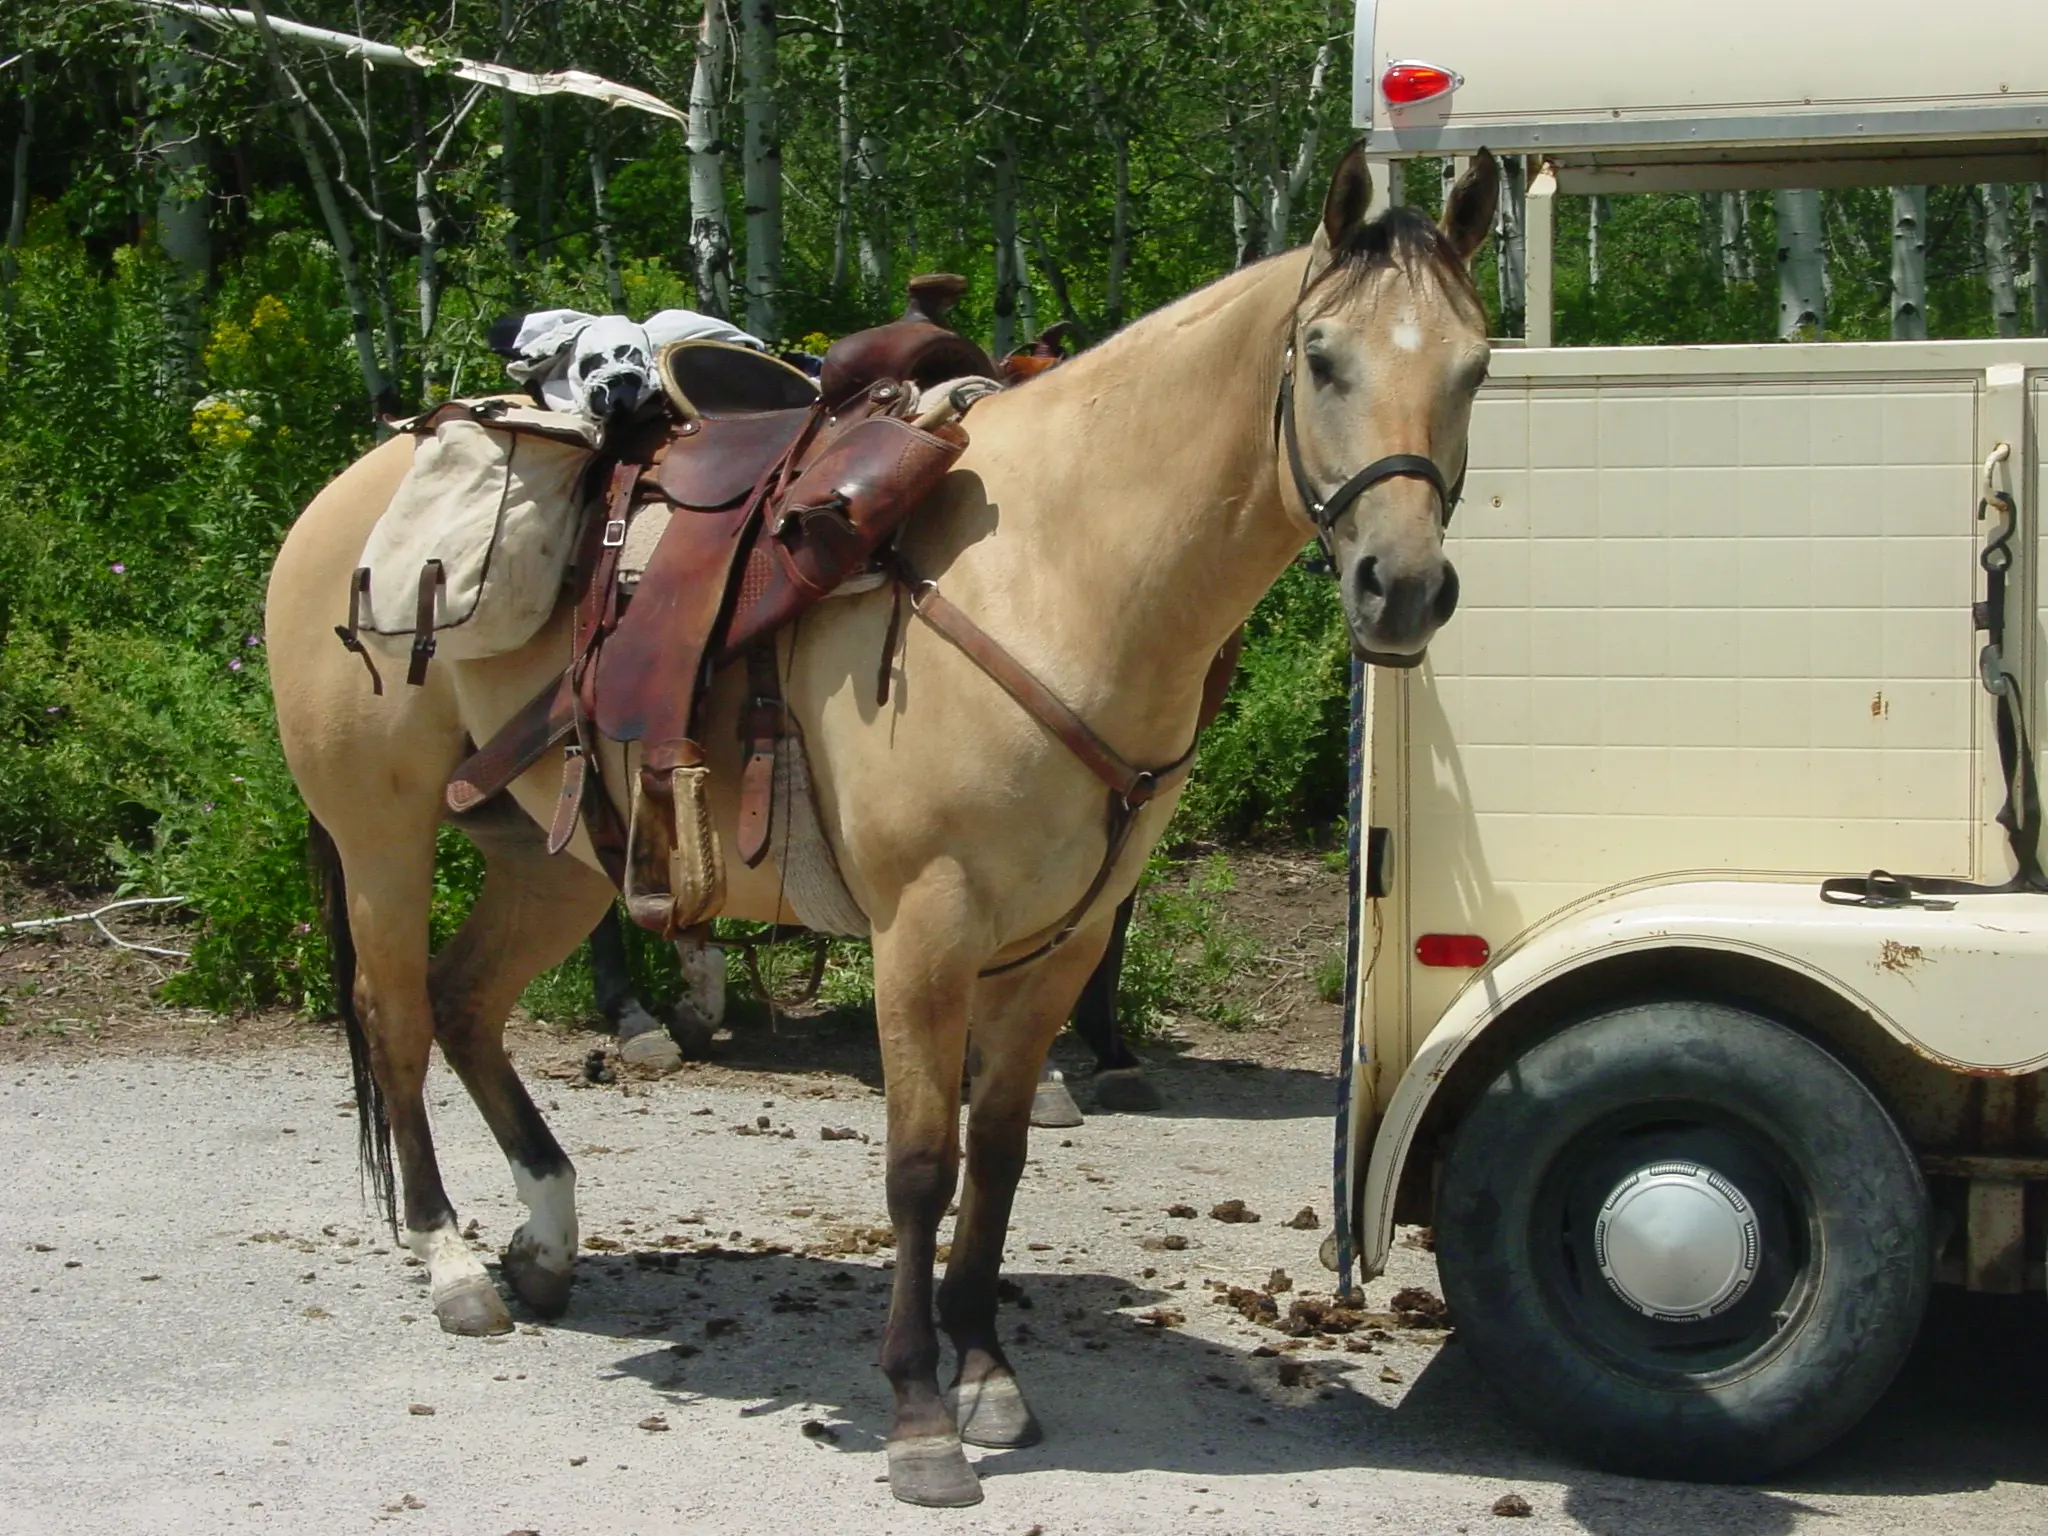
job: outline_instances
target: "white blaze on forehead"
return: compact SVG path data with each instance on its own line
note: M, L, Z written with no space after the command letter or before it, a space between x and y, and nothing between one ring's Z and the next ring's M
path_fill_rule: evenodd
M1402 352L1414 353L1420 350L1422 345L1422 329L1412 315L1405 315L1392 327L1391 340L1394 347Z

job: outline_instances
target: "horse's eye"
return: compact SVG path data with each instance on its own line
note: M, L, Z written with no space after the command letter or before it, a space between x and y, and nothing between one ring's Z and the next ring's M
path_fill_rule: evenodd
M1319 387L1328 387L1333 379L1333 368L1327 356L1317 351L1308 351L1306 357L1312 382Z

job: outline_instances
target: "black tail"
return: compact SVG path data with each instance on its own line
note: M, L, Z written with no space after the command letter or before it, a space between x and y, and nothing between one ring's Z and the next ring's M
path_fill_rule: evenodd
M359 1130L359 1152L362 1176L397 1240L396 1204L389 1121L384 1098L376 1082L368 1043L354 999L357 959L347 907L345 878L336 846L322 824L309 817L308 858L331 956L331 972L337 1007L347 1038Z

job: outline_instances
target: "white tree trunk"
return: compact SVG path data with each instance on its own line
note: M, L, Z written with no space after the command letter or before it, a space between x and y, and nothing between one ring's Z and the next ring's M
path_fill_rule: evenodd
M746 327L765 342L779 340L782 255L782 212L781 157L777 111L777 20L775 0L741 0L741 63L744 126L743 159L746 241Z
M407 96L412 117L414 174L413 181L414 210L420 238L416 269L417 318L421 372L420 399L424 405L434 402L434 354L429 344L436 328L440 287L439 255L441 250L440 227L435 200L435 157L430 147L426 121L417 82L408 77Z
M271 29L264 0L248 0L294 139L299 149L336 254L349 311L360 373L374 416L395 409L397 401L379 363L353 235L337 199L330 173L314 142L301 86L285 65L274 33Z
M1593 194L1589 199L1588 248L1588 287L1597 291L1602 279L1602 263L1601 240L1607 217L1607 204L1604 195Z
M1019 283L1017 259L1018 241L1017 176L1014 145L1006 134L993 152L992 234L994 245L995 284L992 353L999 360L1016 346L1015 324Z
M507 258L516 271L522 258L518 213L519 120L515 93L504 89L500 94L500 135L499 196L506 216L504 247ZM500 0L499 29L496 62L511 64L510 49L516 26L515 0Z
M0 319L11 319L15 305L15 290L18 273L18 253L24 237L28 192L29 165L35 125L35 54L23 50L19 67L20 123L14 146L10 203L4 245L0 245Z
M1987 284L1990 291L1993 325L1998 336L2015 338L2022 333L2016 279L2016 250L2013 236L2010 186L1998 184L1979 188L1984 208L1984 244Z
M1289 247L1292 209L1305 190L1314 167L1320 134L1320 112L1340 27L1340 8L1334 3L1327 8L1324 38L1315 55L1303 108L1305 123L1291 164L1269 180L1265 222L1265 252L1270 256Z
M1252 179L1248 150L1242 130L1233 126L1228 133L1231 161L1232 224L1234 241L1233 267L1242 268L1258 260L1264 251L1266 243L1261 204L1251 195Z
M724 145L720 137L720 93L727 69L730 33L723 0L705 0L698 35L689 110L688 145L690 160L691 243L699 309L725 319L731 316L732 239L724 186Z
M1720 193L1721 231L1721 259L1724 284L1733 285L1755 281L1755 270L1750 242L1748 201L1746 192Z
M868 294L891 298L893 286L893 252L885 190L886 146L880 136L871 132L862 132L859 142L858 170L865 214L860 236L857 255L863 288Z
M1020 344L1028 345L1036 339L1039 329L1034 292L1026 243L1020 234L1014 243L1013 265L1017 281L1017 339Z
M1892 188L1891 284L1891 337L1896 340L1923 340L1927 338L1926 291L1927 188L1923 187Z
M624 313L625 297L613 226L609 216L608 200L607 135L600 119L592 126L588 157L594 222L606 284L607 297L613 312Z
M843 0L834 0L834 53L837 93L837 138L838 164L833 255L829 288L835 297L842 296L848 284L853 213L852 194L857 145L853 116L851 56L848 46Z
M1508 155L1501 163L1501 193L1498 205L1496 229L1496 255L1498 271L1498 295L1503 335L1522 335L1526 311L1526 179L1522 157Z
M1818 190L1780 190L1775 195L1779 308L1778 334L1782 340L1815 339L1825 331L1826 315L1823 205Z
M2037 334L2048 335L2048 182L2032 184L2030 195L2031 259L2032 300L2034 329Z
M172 288L166 328L173 343L162 360L166 385L178 391L195 378L200 348L201 303L211 272L212 255L205 159L195 129L169 103L191 94L199 84L188 39L196 24L178 15L161 15L156 22L162 52L151 59L151 82L167 110L152 114L151 140L160 164L155 222L159 245L178 271L179 280Z
M1125 302L1125 284L1130 252L1130 174L1129 133L1120 128L1114 134L1113 157L1113 208L1112 233L1105 287L1105 320L1108 330L1115 331L1123 326Z

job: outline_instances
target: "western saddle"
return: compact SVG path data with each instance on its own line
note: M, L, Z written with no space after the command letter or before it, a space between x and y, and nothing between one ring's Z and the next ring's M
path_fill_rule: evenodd
M885 703L902 603L963 651L1076 754L1110 788L1109 843L1098 878L1058 932L1026 960L1065 941L1107 882L1139 808L1188 764L1194 749L1161 770L1134 769L910 566L892 546L892 534L945 475L968 441L957 419L999 372L980 348L942 323L965 282L937 273L912 280L909 307L899 320L843 338L825 356L819 384L772 356L714 341L674 343L658 360L666 408L613 436L596 463L569 583L576 610L569 666L456 769L445 800L455 814L473 811L558 748L564 765L547 847L559 854L581 823L636 922L670 937L715 915L723 901L722 855L705 806L705 754L692 733L699 700L715 669L744 658L751 693L738 725L745 745L735 852L752 868L769 850L776 755L785 730L774 635L857 571L879 567L895 585L898 604L881 661L877 698ZM620 555L634 509L653 505L670 513L629 601L620 589ZM624 816L597 780L597 738L641 745ZM1203 696L1202 725L1219 708L1236 656L1235 640L1217 658Z

